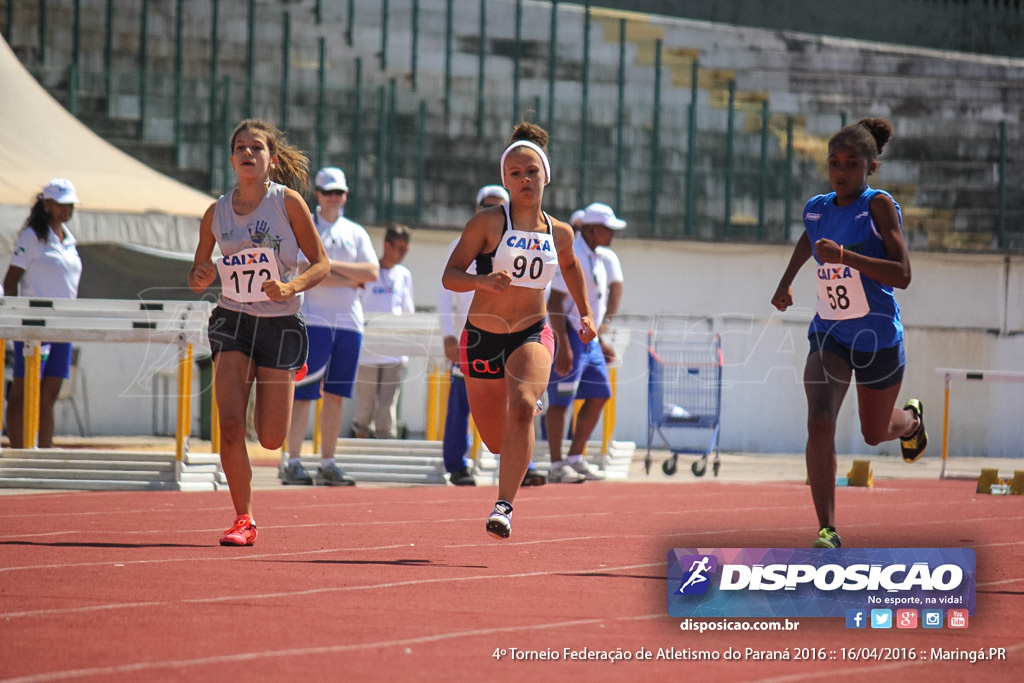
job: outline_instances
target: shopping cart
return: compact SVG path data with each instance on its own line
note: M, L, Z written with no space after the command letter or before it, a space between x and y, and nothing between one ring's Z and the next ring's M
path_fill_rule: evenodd
M706 473L709 455L714 449L713 472L716 477L720 468L719 447L723 358L721 348L721 339L719 334L672 334L649 332L649 348L648 437L645 470L649 474L652 462L651 447L656 433L672 453L672 457L661 465L665 475L673 475L677 470L678 455L682 453L699 453L703 456L690 467L694 475L700 477ZM692 444L706 444L706 447L697 447Z

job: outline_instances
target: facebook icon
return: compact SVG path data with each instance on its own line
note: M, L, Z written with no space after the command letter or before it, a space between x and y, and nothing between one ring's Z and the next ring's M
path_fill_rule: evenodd
M866 623L867 619L865 610L861 609L846 609L846 628L866 628Z

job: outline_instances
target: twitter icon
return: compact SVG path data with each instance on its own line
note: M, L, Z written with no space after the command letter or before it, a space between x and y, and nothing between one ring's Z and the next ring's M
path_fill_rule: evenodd
M892 611L889 609L871 609L871 627L877 629L892 629Z

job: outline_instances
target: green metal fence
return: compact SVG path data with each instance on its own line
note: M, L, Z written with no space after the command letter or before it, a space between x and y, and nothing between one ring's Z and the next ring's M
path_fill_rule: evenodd
M276 120L317 165L345 167L353 191L347 213L364 222L397 219L423 227L451 227L450 210L463 207L479 185L498 181L497 159L514 122L523 115L544 125L551 134L550 152L554 173L545 207L560 218L594 200L610 203L630 224L629 236L782 242L799 230L800 208L808 196L828 190L823 167L827 136L862 112L798 113L773 111L770 101L738 101L736 81L703 84L701 62L693 58L687 84L667 83L661 39L653 43L653 65L631 64L626 18L618 19L613 58L596 58L598 30L590 3L485 0L455 4L451 0L317 3L311 15L287 2L147 0L89 5L102 10L82 14L82 0L41 0L34 15L13 11L13 0L6 0L4 35L16 46L37 42L29 67L75 114L117 143L158 160L162 146L173 162L148 162L216 194L232 183L226 141L234 122L251 115ZM1024 162L1020 159L1021 123L934 118L925 114L892 116L897 131L876 184L893 192L905 209L908 237L916 248L1024 251ZM131 69L119 69L113 34L135 20L139 38ZM198 7L210 18L200 35L182 16ZM333 39L311 38L322 23L331 22ZM72 16L69 42L53 19ZM425 31L427 26L444 25L441 40ZM260 77L256 62L278 75ZM475 23L475 36L455 27ZM475 74L467 75L467 60L475 60ZM171 17L169 37L159 32ZM536 26L543 26L546 40L538 40Z

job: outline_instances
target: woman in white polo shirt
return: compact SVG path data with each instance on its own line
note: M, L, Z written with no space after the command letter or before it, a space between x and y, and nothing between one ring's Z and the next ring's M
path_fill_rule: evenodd
M28 296L48 298L77 298L82 265L76 246L76 241L66 224L72 217L75 204L79 203L74 185L67 179L55 178L46 185L38 196L20 233L3 284L3 292L10 296ZM63 380L70 377L71 363L71 343L53 342L42 344L43 360L41 369L38 447L51 448L54 429L54 408ZM6 411L6 428L12 448L24 448L23 436L24 369L23 342L14 342L14 375Z

